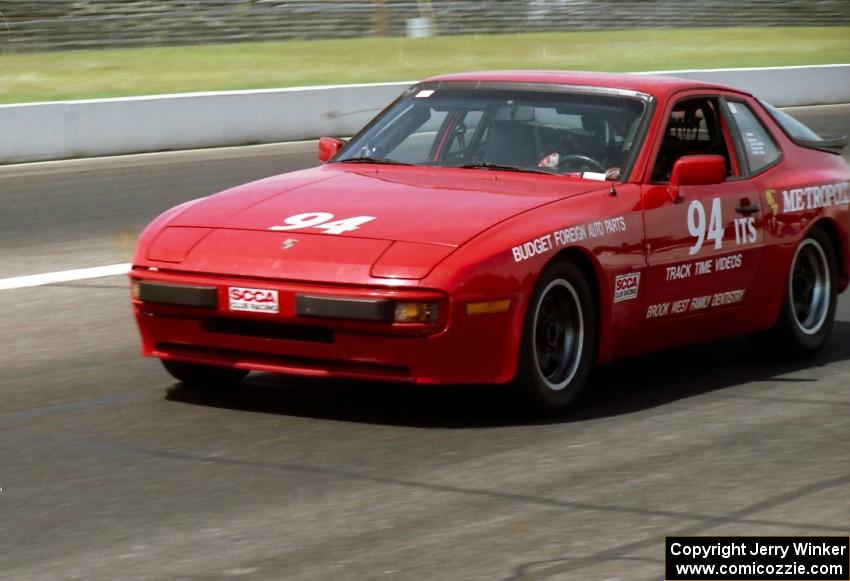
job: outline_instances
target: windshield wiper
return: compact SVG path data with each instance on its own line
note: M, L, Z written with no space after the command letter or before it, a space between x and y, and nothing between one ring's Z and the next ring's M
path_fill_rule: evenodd
M360 156L356 157L338 160L339 163L353 163L376 164L398 165L405 166L410 166L415 165L410 163L402 162L386 158L378 158L367 156Z
M509 171L527 173L533 173L551 175L559 175L551 172L540 169L533 169L507 165L498 164L490 162L479 162L455 166L461 169L481 169L494 170Z

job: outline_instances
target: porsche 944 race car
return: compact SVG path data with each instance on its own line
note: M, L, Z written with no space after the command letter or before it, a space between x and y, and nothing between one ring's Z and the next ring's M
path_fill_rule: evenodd
M798 121L743 91L696 81L652 76L529 72L492 72L439 76L414 85L348 142L322 137L318 147L321 166L257 181L175 207L158 217L140 236L131 274L133 305L146 355L160 358L173 377L190 384L238 382L251 370L297 375L437 384L512 384L543 413L559 413L577 401L595 365L621 357L743 333L777 353L806 357L818 351L830 335L838 294L846 289L850 275L850 169L839 153L845 141L820 137Z

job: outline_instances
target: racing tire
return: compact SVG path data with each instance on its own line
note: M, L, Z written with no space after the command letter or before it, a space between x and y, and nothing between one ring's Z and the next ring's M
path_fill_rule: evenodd
M819 227L809 232L796 249L785 287L783 302L777 322L770 330L749 336L751 340L761 352L797 359L812 357L822 349L831 334L837 303L837 281L838 277L834 247L828 235Z
M162 360L162 364L170 375L187 386L203 388L214 388L235 386L248 375L248 371L237 369L210 366L176 361Z
M597 316L592 292L587 280L587 276L577 264L571 261L560 261L547 268L540 277L529 302L523 326L518 369L515 386L535 413L546 416L561 415L573 407L587 386L594 365L597 340Z

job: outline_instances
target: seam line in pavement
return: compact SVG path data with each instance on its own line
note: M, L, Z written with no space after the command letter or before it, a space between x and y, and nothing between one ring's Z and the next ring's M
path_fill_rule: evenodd
M146 398L150 396L150 393L133 393L131 394L118 394L110 395L99 398L46 406L7 414L0 416L0 427L6 427L14 424L18 422L50 415L58 413L62 413L120 402L132 401Z
M583 558L577 558L570 564L552 567L546 570L529 572L527 565L519 565L514 570L514 574L505 579L511 581L530 578L541 579L573 571L611 560L618 560L638 550L645 549L656 545L662 547L665 536L692 536L731 522L744 522L746 517L828 489L850 484L850 475L844 475L823 481L810 483L795 490L789 491L739 509L723 516L707 516L699 517L700 521L687 527L672 531L663 536L657 535L616 547L612 547ZM794 526L785 523L781 526Z
M718 398L729 399L738 399L752 401L757 401L777 403L805 404L810 405L845 406L850 405L850 401L842 401L820 400L801 398L784 397L764 396L766 397L741 394L723 394Z
M798 491L792 491L741 509L729 515L692 514L648 508L596 504L588 502L566 501L559 499L492 490L467 488L445 484L422 482L385 476L371 475L326 467L237 459L175 451L160 450L81 439L65 439L53 441L50 437L42 442L78 447L136 453L148 456L177 460L265 469L277 471L289 471L321 475L341 479L413 488L429 491L473 496L543 506L551 508L581 510L612 513L621 513L683 519L698 521L685 530L697 530L728 522L740 522L748 524L770 526L795 526L811 530L842 532L843 528L802 523L780 523L764 519L739 518L733 515L739 514L744 517L796 498ZM838 478L842 483L850 481L850 476L845 475ZM822 482L809 486L822 486ZM785 500L789 493L793 498ZM835 486L831 483L827 488Z

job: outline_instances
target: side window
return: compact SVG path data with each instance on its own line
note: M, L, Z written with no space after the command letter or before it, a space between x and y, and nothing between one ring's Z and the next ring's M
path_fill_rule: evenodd
M728 101L728 109L737 127L751 174L756 173L777 161L781 156L781 151L767 130L755 115L747 104L736 101Z
M652 182L665 182L669 181L673 166L678 159L687 155L720 155L725 158L729 176L734 174L735 165L722 127L717 99L704 97L686 99L677 103L671 111L652 173Z
M440 128L447 116L447 112L434 111L426 121L388 152L384 155L392 154L393 159L408 163L425 163L429 161L429 155Z
M464 114L463 118L457 120L457 122L454 126L449 128L451 133L442 153L442 161L457 161L464 160L467 156L467 150L472 137L475 133L483 116L483 110L479 111L469 111Z

